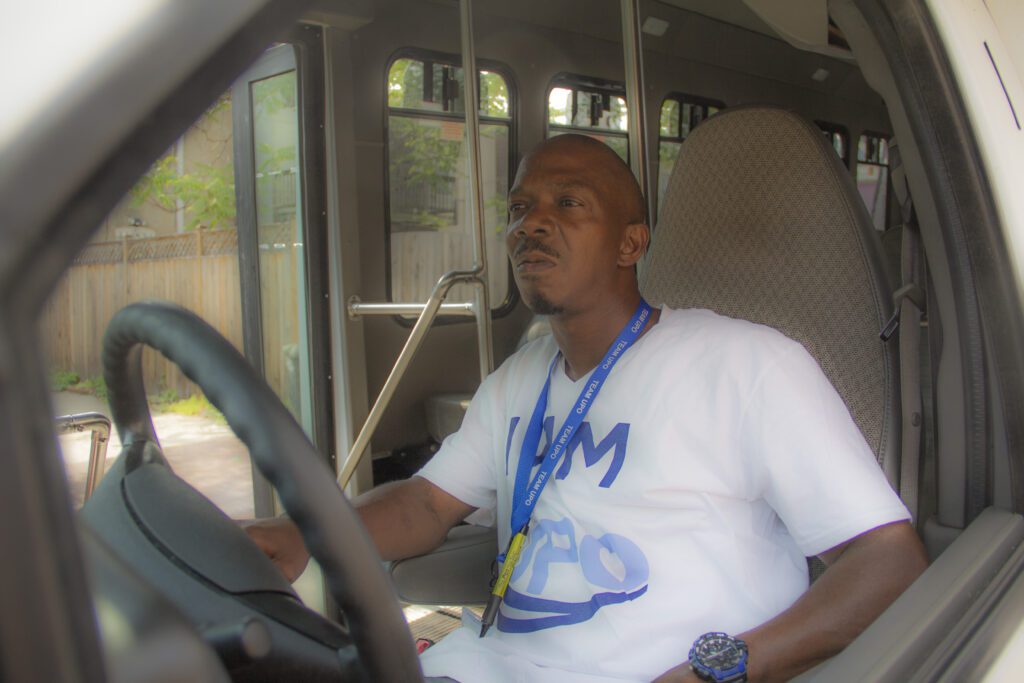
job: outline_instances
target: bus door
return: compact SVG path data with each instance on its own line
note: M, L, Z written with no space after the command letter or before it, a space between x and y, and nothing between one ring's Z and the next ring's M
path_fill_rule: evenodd
M299 27L296 42L274 46L235 83L232 90L240 288L244 353L282 400L333 468L331 414L329 335L327 322L326 215L324 199L322 101L321 59L304 59L319 52L320 28ZM254 470L254 496L256 517L277 514L274 498L268 483Z

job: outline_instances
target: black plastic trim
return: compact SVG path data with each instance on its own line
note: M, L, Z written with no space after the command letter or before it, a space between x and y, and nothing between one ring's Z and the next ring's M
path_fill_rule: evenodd
M947 247L961 347L961 362L964 379L966 416L966 493L963 520L964 526L979 515L988 500L989 417L986 405L986 383L984 342L978 288L987 267L995 262L982 244L974 245L967 235L984 231L984 243L991 245L1002 241L992 199L963 102L929 13L920 0L856 0L856 5L874 31L887 60L904 105L934 198L941 231Z
M333 369L331 363L329 280L325 118L326 106L323 31L319 26L300 25L292 32L291 41L295 46L300 107L300 134L302 210L304 248L308 314L308 334L310 361L313 422L312 441L327 461L332 470L336 469L337 455L334 451Z

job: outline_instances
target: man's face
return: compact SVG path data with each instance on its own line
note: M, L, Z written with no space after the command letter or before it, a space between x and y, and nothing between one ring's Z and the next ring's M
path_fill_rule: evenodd
M522 162L509 195L509 223L506 233L506 241L516 282L529 308L536 313L554 315L585 308L613 294L618 281L618 259L624 224L617 192L607 167L607 159L584 146L563 145L544 147Z

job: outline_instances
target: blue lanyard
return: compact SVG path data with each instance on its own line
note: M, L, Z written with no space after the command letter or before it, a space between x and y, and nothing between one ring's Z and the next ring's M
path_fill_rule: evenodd
M574 406L550 446L536 473L528 483L543 429L543 423L548 401L552 373L560 354L556 354L549 368L544 386L537 401L523 440L513 493L511 517L511 529L513 536L525 528L529 521L535 504L565 450L593 403L616 362L641 334L652 312L650 305L642 298L634 314L607 351L604 359L595 369L588 383L581 391Z

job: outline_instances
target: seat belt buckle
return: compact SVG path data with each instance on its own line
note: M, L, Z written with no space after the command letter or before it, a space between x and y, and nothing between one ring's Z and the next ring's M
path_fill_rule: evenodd
M884 342L888 342L890 338L894 335L900 324L900 307L897 305L892 315L882 329L879 335L881 340Z

